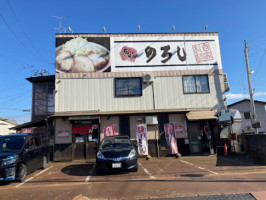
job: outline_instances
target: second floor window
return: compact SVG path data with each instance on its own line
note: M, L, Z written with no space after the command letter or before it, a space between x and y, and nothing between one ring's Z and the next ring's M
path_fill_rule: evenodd
M115 81L115 95L116 97L131 96L141 96L142 94L142 85L141 78L116 78Z
M183 76L183 90L185 94L196 93L209 93L209 88L208 75L193 75L189 76Z
M250 112L244 112L244 118L247 119L251 119Z

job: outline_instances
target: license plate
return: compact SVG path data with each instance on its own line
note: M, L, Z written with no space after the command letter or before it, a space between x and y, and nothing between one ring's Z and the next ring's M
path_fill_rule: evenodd
M121 163L112 163L112 168L121 168L122 164L121 166Z

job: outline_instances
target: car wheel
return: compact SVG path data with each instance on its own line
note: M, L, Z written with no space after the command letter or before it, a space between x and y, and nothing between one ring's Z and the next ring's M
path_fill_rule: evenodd
M17 181L22 182L25 178L27 175L27 168L25 164L21 164L21 165L18 170L18 172L16 178Z
M138 166L137 166L131 170L133 171L131 172L137 172L138 170Z
M96 170L96 174L99 175L103 175L105 173L101 170Z
M44 169L46 168L47 164L47 157L45 156L43 156L42 160L42 164L41 168Z

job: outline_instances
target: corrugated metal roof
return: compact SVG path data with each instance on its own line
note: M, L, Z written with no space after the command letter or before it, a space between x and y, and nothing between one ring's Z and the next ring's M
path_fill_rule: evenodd
M189 112L188 110L184 109L157 109L155 110L148 110L142 111L144 110L125 111L111 111L107 112L93 111L89 111L71 112L58 112L51 116L49 117L55 117L72 116L87 116L104 115L117 115L134 114L146 114L163 113L184 113Z
M14 122L11 121L0 117L0 121L3 121L12 125L18 125L18 123Z
M229 108L235 105L240 104L244 102L250 102L250 100L248 99L245 99L238 101L229 105L228 104L228 108ZM254 103L260 103L266 105L266 102L262 101L260 101L254 100Z

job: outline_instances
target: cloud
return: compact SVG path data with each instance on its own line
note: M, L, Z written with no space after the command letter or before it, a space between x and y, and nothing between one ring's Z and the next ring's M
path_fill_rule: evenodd
M266 96L266 92L257 92L259 93L255 93L254 96Z
M236 94L228 93L227 95L226 93L226 98L229 99L240 99L247 98L250 96L246 94Z
M226 93L226 98L229 99L238 99L249 98L249 94L236 94L228 93L227 95ZM253 96L258 96L256 97L261 96L266 96L266 92L257 92L256 94L255 92Z

